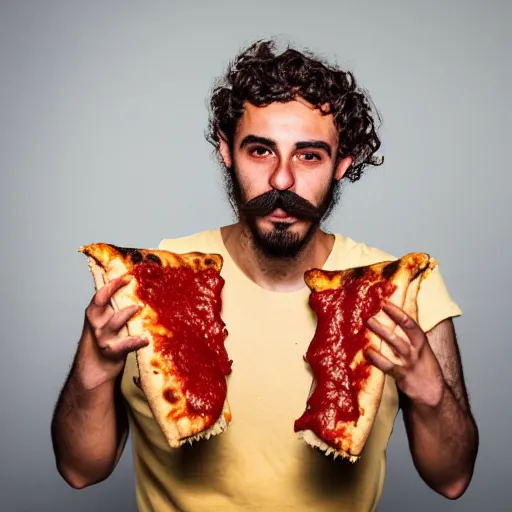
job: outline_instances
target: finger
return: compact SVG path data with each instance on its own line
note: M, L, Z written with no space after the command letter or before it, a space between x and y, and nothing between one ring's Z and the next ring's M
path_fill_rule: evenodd
M395 335L404 339L408 341L409 344L410 342L410 341L401 326L397 324L395 329L394 331Z
M400 308L390 302L386 301L383 304L382 308L389 316L402 330L410 341L412 346L418 348L424 343L425 334L413 318Z
M129 337L121 339L112 338L107 342L102 350L103 350L104 355L111 358L118 359L125 357L129 353L135 351L148 345L150 343L147 339L139 337Z
M97 337L101 335L101 331L107 324L115 314L114 310L110 307L107 309L100 309L92 307L89 307L86 312L87 318L90 324L94 330L94 332Z
M120 277L113 279L107 283L96 292L92 300L92 305L103 308L109 305L112 297L114 293L122 287L126 285L131 281L132 277L128 275L125 275Z
M390 361L380 353L375 350L371 348L365 350L365 355L367 359L371 364L379 369L384 373L389 375L395 378L400 374L401 368Z
M114 333L118 333L126 324L142 307L138 305L134 305L124 308L112 315L105 327L109 331Z
M392 371L395 365L379 352L372 348L365 349L365 356L370 363L385 373L388 373Z
M381 323L373 317L368 320L367 325L369 328L390 346L397 356L406 358L410 355L411 349L411 343L406 339L402 338L395 333L397 332L392 332Z

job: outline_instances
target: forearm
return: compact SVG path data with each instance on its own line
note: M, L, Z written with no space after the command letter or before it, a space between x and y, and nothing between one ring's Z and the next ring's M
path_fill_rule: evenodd
M127 433L126 414L117 403L116 390L113 382L107 382L90 391L84 387L76 376L71 375L62 392L55 411L51 430L52 438L58 469L62 476L71 486L79 488L96 483L106 478L114 468L121 448Z
M406 425L414 463L419 473L428 485L441 494L449 498L456 499L465 491L471 479L478 448L478 431L470 412L464 409L449 387L445 385L439 403L434 406L419 405L409 402L404 405L403 414Z

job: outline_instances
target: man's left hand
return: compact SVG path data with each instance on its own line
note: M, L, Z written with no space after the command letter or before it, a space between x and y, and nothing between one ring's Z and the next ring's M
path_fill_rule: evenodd
M441 401L445 387L445 383L441 368L429 344L427 336L414 319L398 307L386 301L383 306L383 310L401 329L396 329L392 332L374 317L369 320L367 324L369 328L387 344L399 360L400 364L395 364L374 348L368 348L365 354L370 363L394 378L399 389L415 404L434 408Z

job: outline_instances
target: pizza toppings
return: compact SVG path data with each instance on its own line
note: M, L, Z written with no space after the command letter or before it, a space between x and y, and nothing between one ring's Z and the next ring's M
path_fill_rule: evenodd
M380 262L370 265L338 271L310 270L305 273L305 282L311 290L309 303L317 318L316 331L305 355L305 359L312 369L314 380L304 413L294 423L295 432L310 445L322 449L326 455L332 453L345 457L354 462L359 459L376 417L384 387L385 376L381 370L367 362L364 352L371 345L392 361L397 358L392 351L367 325L368 319L379 314L386 299L415 317L417 296L421 282L438 264L425 253L410 253L397 260ZM385 314L379 321L392 331L397 325Z
M183 415L198 414L211 418L212 424L221 413L227 390L225 375L231 373L231 364L224 346L225 334L225 326L220 317L221 306L220 295L225 280L213 269L196 270L186 267L164 267L155 261L155 256L135 265L131 272L138 284L136 291L137 296L157 314L156 322L159 326L157 332L148 325L148 329L153 331L155 351L172 362L172 371L176 380L180 381L185 394L187 410L181 411ZM172 404L176 402L177 398L172 390L168 389L163 391L165 400Z
M121 309L137 304L142 308L126 322L127 335L147 338L150 344L136 351L136 359L140 377L133 381L144 393L150 408L171 447L178 447L184 442L206 438L223 432L232 419L228 402L226 377L232 370L224 343L228 333L221 316L222 302L221 297L224 281L220 274L224 260L220 255L195 252L179 254L168 251L120 247L110 244L99 243L83 246L78 250L89 256L89 265L97 289L110 280L127 274L134 278L111 298L113 309Z
M390 296L395 287L383 278L379 279L375 272L370 269L359 269L344 281L343 286L336 289L330 289L310 294L310 305L318 319L316 332L306 354L305 359L310 365L315 376L316 384L315 389L308 401L306 412L295 423L295 431L308 429L327 442L333 442L339 436L336 427L340 421L357 421L360 414L357 396L369 372L369 365L363 357L354 363L356 356L369 342L365 327L366 321L380 310L382 300Z

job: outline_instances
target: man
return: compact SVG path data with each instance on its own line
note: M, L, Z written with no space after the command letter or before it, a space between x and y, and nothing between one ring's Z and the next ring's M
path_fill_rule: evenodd
M59 473L73 488L82 488L106 479L116 467L131 426L138 506L141 511L327 510L374 511L379 503L385 477L386 449L397 412L401 405L414 465L428 486L451 500L462 495L471 481L479 437L467 398L452 318L460 314L437 269L424 283L418 299L418 324L399 309L385 304L385 312L400 324L406 336L396 337L374 320L369 326L402 358L403 367L396 366L376 351L367 351L368 360L387 374L383 398L362 458L354 464L324 455L295 438L292 422L302 414L312 377L302 358L314 333L315 320L308 305L309 290L304 285L303 273L312 266L332 270L375 263L394 257L338 234L328 234L320 227L338 201L341 183L358 180L366 167L382 163L376 155L380 145L369 99L357 86L351 74L324 64L309 54L290 49L279 54L271 42L258 42L239 55L212 94L208 140L215 146L224 169L229 198L239 220L235 224L178 239L163 239L160 248L176 252L197 251L219 253L224 259L223 318L230 332L225 345L234 365L229 380L229 401L236 417L227 432L205 441L170 450L151 414L139 385L134 351L147 343L145 339L121 338L118 333L137 309L133 307L113 314L108 298L127 281L113 280L95 294L86 310L84 325L74 364L58 401L51 429ZM115 349L108 344L116 338Z

